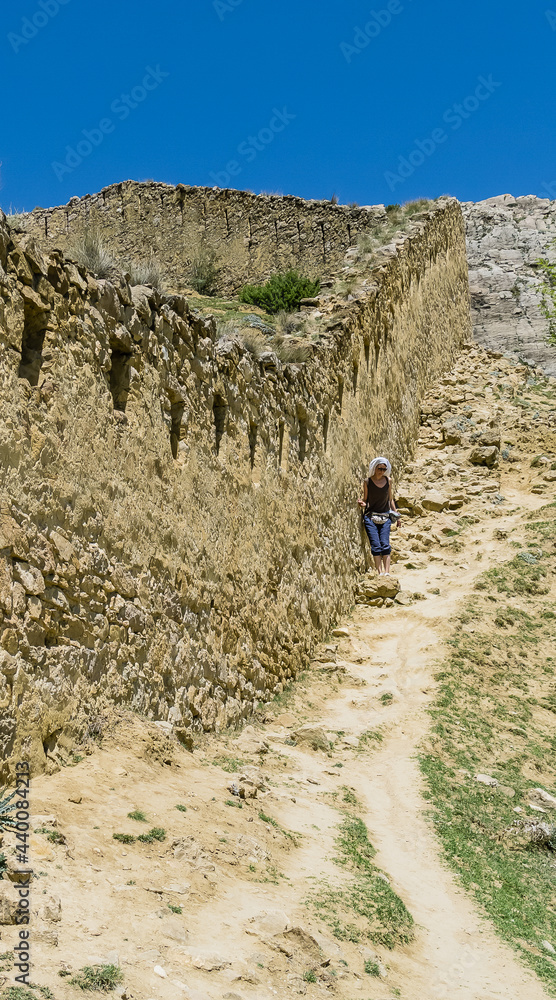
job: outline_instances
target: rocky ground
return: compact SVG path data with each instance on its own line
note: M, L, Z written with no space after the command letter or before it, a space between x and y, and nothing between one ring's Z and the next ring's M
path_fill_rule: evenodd
M424 401L420 446L397 491L405 522L394 538L396 576L388 583L369 571L361 577L358 605L319 648L309 671L240 731L202 738L190 753L173 738L171 726L124 714L100 718L94 738L59 760L59 771L32 781L32 978L44 995L66 1000L83 994L72 980L85 966L112 965L116 995L141 1000L262 1000L302 995L317 997L491 1000L538 999L547 995L533 973L521 965L443 863L440 845L424 812L423 784L416 757L428 739L436 670L456 627L456 615L484 570L512 557L512 535L524 514L554 501L556 474L556 391L553 382L504 356L471 346ZM1 895L3 999L27 1000L10 992L16 869L12 835L4 835L7 866Z

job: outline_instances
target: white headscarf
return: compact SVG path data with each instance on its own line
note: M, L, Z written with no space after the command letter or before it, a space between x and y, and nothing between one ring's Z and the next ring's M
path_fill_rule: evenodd
M386 475L388 478L391 474L391 464L387 458L383 457L375 457L371 462L369 466L369 476L372 478L374 475L376 467L380 464L386 465Z

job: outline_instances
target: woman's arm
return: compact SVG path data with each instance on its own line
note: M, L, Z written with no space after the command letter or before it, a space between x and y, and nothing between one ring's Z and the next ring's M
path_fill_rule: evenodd
M389 502L391 510L397 511L397 509L392 490L391 480L389 480ZM396 529L401 527L401 520L397 520L395 525Z

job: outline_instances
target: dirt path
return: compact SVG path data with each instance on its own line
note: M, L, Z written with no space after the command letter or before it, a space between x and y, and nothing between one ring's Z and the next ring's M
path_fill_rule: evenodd
M340 651L351 673L367 681L376 697L385 690L394 694L394 704L388 711L388 734L370 763L364 761L351 768L350 781L366 804L364 817L373 844L378 850L377 863L392 876L392 884L413 915L418 926L415 943L403 953L398 952L390 960L391 968L405 985L402 995L412 999L460 997L464 1000L536 1000L547 996L536 977L521 966L510 949L501 942L441 862L441 848L423 814L422 781L416 757L431 722L426 714L436 664L443 656L443 643L462 598L471 592L474 578L486 567L476 561L469 570L461 567L476 556L476 543L479 539L483 554L501 556L500 542L493 539L494 530L510 530L520 517L518 512L471 532L455 564L404 573L404 589L418 590L441 573L444 597L438 596L409 608L372 610L358 608L349 627L352 638L343 641ZM377 709L370 717L365 706L355 710L349 692L327 704L326 720L331 728L341 725L350 730L383 722L385 709ZM532 506L531 495L522 496L511 490L511 500ZM385 665L378 669L369 665L378 661Z

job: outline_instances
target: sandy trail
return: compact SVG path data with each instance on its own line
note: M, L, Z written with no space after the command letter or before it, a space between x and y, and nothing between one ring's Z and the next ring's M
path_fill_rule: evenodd
M538 1000L547 996L536 976L520 965L513 953L496 935L441 861L441 847L423 813L422 781L416 756L431 723L426 712L436 666L443 654L443 642L451 627L451 619L465 595L471 592L474 578L486 568L484 561L475 562L479 538L484 558L495 552L501 557L500 542L493 539L495 529L511 529L522 515L516 513L476 527L452 566L427 565L422 571L404 571L404 589L418 589L436 572L443 572L442 586L449 596L433 598L408 608L372 610L359 606L349 627L353 637L344 641L340 650L351 674L364 678L377 692L388 691L396 696L392 708L364 714L369 727L384 721L384 712L388 712L389 729L379 750L369 761L354 762L349 779L366 805L364 818L377 853L377 862L391 877L392 885L408 907L418 925L414 944L391 955L389 963L397 978L406 984L402 994L413 1000L460 998L464 1000ZM363 712L354 708L349 690L326 704L326 722L332 728L340 722L351 730L363 725ZM508 499L530 507L542 504L540 499L507 490ZM367 650L371 662L384 664L379 670L359 661Z

